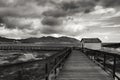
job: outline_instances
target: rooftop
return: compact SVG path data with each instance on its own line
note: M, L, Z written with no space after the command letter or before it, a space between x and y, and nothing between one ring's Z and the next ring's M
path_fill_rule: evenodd
M81 42L84 41L82 42L89 43L101 43L102 41L98 38L82 38Z

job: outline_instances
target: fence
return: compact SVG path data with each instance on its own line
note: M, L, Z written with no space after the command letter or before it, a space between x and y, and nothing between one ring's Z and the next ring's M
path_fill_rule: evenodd
M40 80L42 79L49 80L49 78L50 74L54 73L56 76L57 74L58 67L59 69L64 63L64 62L70 54L71 52L71 48L66 48L60 52L55 54L51 56L46 58L47 59L37 60L33 60L25 62L19 62L11 64L8 64L0 65L0 80Z
M93 61L98 63L104 70L109 72L112 73L113 78L119 80L120 80L120 77L118 76L117 75L118 71L120 74L120 54L108 51L102 50L95 50L84 48L82 48L81 51L87 55L88 57L89 55L89 58L93 60Z
M28 51L35 50L41 50L39 51L43 50L44 52L44 50L48 51L52 51L52 50L54 51L57 50L55 51L60 50L66 47L61 46L63 47L58 46L60 47L48 46L46 46L34 45L35 44L31 45L21 45L23 44L19 45L9 45L5 44L7 45L0 45L0 50L28 50L26 51L30 50Z

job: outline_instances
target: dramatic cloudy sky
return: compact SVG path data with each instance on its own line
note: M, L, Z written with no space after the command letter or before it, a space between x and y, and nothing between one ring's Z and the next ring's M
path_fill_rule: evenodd
M32 37L51 36L59 37L60 36L68 36L80 39L83 37L99 37L102 41L107 42L120 42L120 0L0 0L0 36L11 38L19 39L24 38Z

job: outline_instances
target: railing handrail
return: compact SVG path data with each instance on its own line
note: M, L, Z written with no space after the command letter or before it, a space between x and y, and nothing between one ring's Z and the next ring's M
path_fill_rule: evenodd
M55 66L46 74L46 76L50 76L49 75L53 70L57 68L59 64L63 61L66 56L70 54L70 53L67 52L72 50L70 49L72 48L65 48L67 49L63 50L64 51L60 53L62 54L57 53L59 54L55 57L57 57L61 55L66 54L62 57L63 58L59 60L56 64L57 65L53 65ZM55 59L54 54L52 58L51 56L51 60ZM49 58L48 61L47 63L49 63Z
M107 56L112 56L113 58L112 72L113 78L118 78L116 79L120 80L120 76L119 78L116 74L116 64L117 58L120 58L120 54L107 51L103 50L95 50L86 48L82 48L83 52L84 52L88 55L89 54L94 54L90 56L94 56L94 61L96 56L97 58L96 54L102 54L103 56L103 65L102 63L104 71L106 68L106 56L109 55ZM87 51L90 51L90 53L88 52L87 54ZM111 72L111 71L110 70L110 72Z
M37 61L40 65L44 65L42 66L46 69L44 69L44 73L41 74L45 74L40 76L42 78L46 78L44 79L48 80L49 74L51 74L51 72L56 71L56 69L62 65L67 58L71 52L72 49L67 47L68 48L66 48L61 51L56 53L49 57L47 57L44 59L33 60L22 62L20 62L9 64L0 65L0 69L4 71L4 69L8 69L9 71L9 68L16 67L18 67L18 70L14 72L17 72L18 73L17 76L18 74L18 78L21 78L18 80L23 80L23 77L19 77L20 76L25 75L21 73L24 73L26 65L30 63L30 64L33 63L34 64L35 63L36 65ZM3 72L1 71L1 73L5 73ZM30 68L32 68L31 66Z
M83 49L91 50L97 52L105 52L103 53L108 55L120 57L120 53L119 52L115 52L114 54L114 52L110 52L102 49L98 50L91 49L85 48Z

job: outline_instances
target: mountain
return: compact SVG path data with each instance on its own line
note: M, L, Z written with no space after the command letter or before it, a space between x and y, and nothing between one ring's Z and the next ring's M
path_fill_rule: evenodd
M2 37L0 37L0 42L14 42L15 39L11 39Z
M61 37L55 38L57 37L46 36L48 37L35 38L33 37L25 39L19 40L23 43L30 43L43 42L68 42L75 43L73 42L77 43L80 41L74 38L66 37Z
M66 37L62 36L64 37L59 37L58 39L62 42L72 42L75 43L73 42L79 43L80 41L74 38Z
M16 40L17 39L12 39L8 38L0 37L0 42L15 42L18 41L16 42L27 43L31 43L44 42L66 42L75 43L79 43L80 41L74 38L66 37L66 36L55 38L57 37L48 36L47 37L43 37L37 38L33 37L29 38Z

